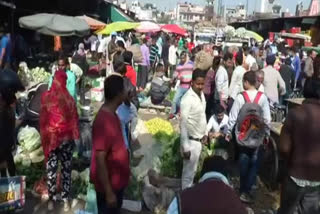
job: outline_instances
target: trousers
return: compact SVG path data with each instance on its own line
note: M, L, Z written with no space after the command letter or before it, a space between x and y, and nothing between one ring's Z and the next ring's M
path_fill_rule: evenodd
M201 154L202 146L201 142L192 140L190 140L189 143L191 155L189 160L183 160L183 164L182 177L181 179L182 183L182 190L183 190L192 186L193 185L193 181L196 173L199 161L200 156Z
M319 200L320 202L320 192L319 187L299 187L289 176L282 187L281 196L280 207L277 214L316 214L320 213Z
M48 187L49 197L50 200L56 200L56 191L57 189L56 184L57 178L58 162L60 159L61 165L62 192L61 195L62 199L68 199L71 187L72 155L74 146L74 142L72 141L67 141L62 144L56 149L50 153L48 159L46 167L47 167L47 175L48 179L47 183Z
M178 87L178 88L174 96L174 97L171 109L170 114L176 114L178 110L180 107L181 100L183 96L188 90L188 89L180 87Z
M259 162L260 159L258 157L260 156L259 152L263 151L262 150L258 148L256 149L252 149L240 146L238 147L239 155L239 159L240 179L240 193L250 193L251 190L253 185L255 184L260 163Z
M138 69L137 82L137 87L141 87L141 88L145 89L148 79L148 67L143 65L139 65Z

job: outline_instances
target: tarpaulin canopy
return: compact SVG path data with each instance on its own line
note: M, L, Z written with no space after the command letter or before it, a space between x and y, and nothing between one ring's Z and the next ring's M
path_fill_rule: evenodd
M89 25L91 30L96 30L103 29L106 25L106 24L100 21L93 18L89 17L85 15L81 16L78 16L76 17L86 21L88 25Z
M245 36L246 34L246 36L254 39L258 42L261 42L265 39L257 33L252 31L246 30Z
M29 16L22 17L19 19L19 23L20 27L36 31L42 34L54 36L84 36L90 33L90 28L88 24L83 20L75 17L67 16L56 14L40 13L42 14L37 14Z
M307 35L301 34L285 33L280 33L279 35L284 38L296 39L305 40L311 40L311 37Z
M163 26L162 25L161 30L168 33L172 33L181 35L185 36L187 33L188 32L184 29L175 24L167 24Z
M127 30L134 29L140 25L139 23L131 22L124 22L120 21L122 22L114 22L110 24L109 24L103 29L97 32L97 34L101 34L108 35L112 33L113 32L117 32Z
M162 29L161 28L158 24L148 21L144 21L140 22L140 25L136 28L134 29L138 32L143 33L153 33L158 32Z

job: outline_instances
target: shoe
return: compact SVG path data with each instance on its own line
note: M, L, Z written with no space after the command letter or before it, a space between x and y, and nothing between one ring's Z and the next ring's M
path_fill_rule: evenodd
M54 204L52 200L49 200L48 203L48 211L53 211L54 207Z
M253 199L250 195L246 193L242 193L240 196L240 200L244 203L250 204L253 203Z
M252 186L252 190L258 190L258 188L259 188L257 184L256 184Z
M175 115L174 114L170 114L168 118L168 120L171 120L175 118Z
M69 200L64 199L64 212L68 212L70 209L70 205L68 201Z

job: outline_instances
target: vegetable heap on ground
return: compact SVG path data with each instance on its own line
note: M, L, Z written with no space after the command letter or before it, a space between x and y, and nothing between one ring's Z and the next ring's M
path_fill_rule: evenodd
M20 145L18 146L16 156L15 154L14 160L17 170L17 175L26 175L26 184L28 189L31 189L36 181L37 181L41 178L45 171L45 167L43 162L44 160L44 156L43 151L41 145L41 141L39 132L34 128L27 126L19 130L18 137L18 141Z
M86 199L87 190L89 183L89 175L90 171L87 167L84 171L80 172L76 171L77 170L72 170L71 176L72 182L71 195L72 193L73 198L78 198L84 200Z
M51 75L49 72L45 71L45 69L43 68L37 67L30 70L27 65L26 63L21 63L19 66L18 75L24 85L27 86L31 83L35 84L40 83L48 83L50 79Z
M157 117L145 122L145 125L149 133L152 134L155 139L161 142L166 142L173 138L174 134L174 130L173 127L170 122L167 121Z

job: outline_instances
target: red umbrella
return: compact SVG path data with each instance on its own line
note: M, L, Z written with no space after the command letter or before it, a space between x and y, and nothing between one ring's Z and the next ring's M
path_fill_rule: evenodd
M161 30L168 33L172 33L181 35L185 36L187 33L188 32L184 29L175 24L167 24L163 26L162 25Z

